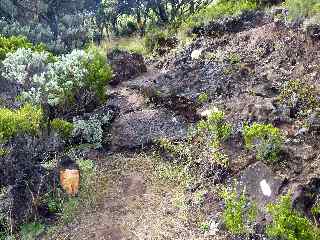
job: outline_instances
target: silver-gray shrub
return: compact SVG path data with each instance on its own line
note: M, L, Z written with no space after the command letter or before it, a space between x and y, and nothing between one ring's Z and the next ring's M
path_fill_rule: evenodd
M74 50L69 54L64 55L57 57L55 61L47 64L49 55L45 52L38 53L28 49L18 49L16 52L8 54L6 59L2 62L3 66L3 71L2 76L9 81L14 81L24 85L26 90L21 94L21 98L26 101L37 103L44 99L47 100L50 105L54 106L58 104L74 89L83 87L85 78L87 71L83 66L82 60L90 58L91 54L81 50Z

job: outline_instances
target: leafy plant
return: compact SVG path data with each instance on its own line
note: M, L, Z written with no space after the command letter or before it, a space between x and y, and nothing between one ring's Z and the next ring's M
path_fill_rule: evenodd
M202 104L203 103L204 103L208 102L209 98L208 94L204 92L202 93L197 97L197 101Z
M1 141L5 141L12 137L16 136L18 134L30 134L34 135L38 133L40 127L43 119L43 115L41 107L36 107L29 104L26 104L17 110L12 110L5 108L0 108L0 137Z
M283 144L283 137L280 129L274 127L270 124L263 124L255 123L251 126L244 126L243 135L244 133L245 146L250 150L255 150L257 155L257 159L272 162L276 161L280 152L281 148Z
M212 139L213 143L215 143L219 144L221 140L222 141L225 140L231 135L232 129L231 125L225 121L225 116L224 112L218 110L214 110L207 118L207 120L203 120L199 121L197 125L197 129L200 134L208 134L211 139Z
M223 166L227 166L228 162L228 156L224 154L221 146L221 141L225 140L229 137L232 132L232 126L226 122L223 112L216 109L208 116L206 120L202 120L197 123L195 128L191 128L189 132L188 137L185 142L176 143L168 139L161 139L159 142L161 149L173 156L176 161L184 161L189 164L193 162L205 161L209 161L211 163L218 164Z
M231 190L224 189L221 193L221 197L223 198L225 204L225 208L223 214L224 222L228 230L233 234L245 234L249 232L251 224L255 221L257 210L255 205L251 204L246 197L244 192L239 194L235 188Z
M66 121L62 119L53 119L50 124L51 124L52 129L62 136L62 137L67 138L71 136L73 129L74 128L72 123Z
M40 52L45 51L45 47L43 44L39 44L35 46L30 42L28 41L26 37L22 36L16 36L8 37L2 36L0 33L0 62L5 59L7 54L9 53L13 53L14 52L20 48L30 49L34 51Z
M210 223L208 222L202 222L201 224L200 222L199 229L203 232L208 232L210 229Z
M314 226L311 221L302 215L292 208L291 203L291 198L290 193L286 195L281 197L279 202L275 204L268 205L268 211L272 216L272 222L267 228L266 232L269 237L274 238L278 238L284 240L315 240L320 239L320 230Z
M10 150L6 148L1 147L0 150L0 157L4 157L10 153Z
M21 226L20 234L22 240L33 240L37 238L39 236L45 231L45 226L40 223L36 222L32 222L32 223L25 224Z
M107 84L110 79L111 81L112 75L112 70L111 66L107 64L106 59L106 57L101 54L97 49L91 48L89 51L90 54L88 56L83 62L84 67L87 71L84 81L85 86L87 87L96 93L96 94L101 100L105 100L106 96L106 91L105 87Z

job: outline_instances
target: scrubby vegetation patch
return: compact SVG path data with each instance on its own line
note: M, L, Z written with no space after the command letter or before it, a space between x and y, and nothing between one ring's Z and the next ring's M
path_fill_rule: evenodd
M263 160L269 162L274 162L278 160L280 151L283 144L283 136L280 129L274 127L270 124L265 124L255 123L251 126L247 126L249 125L244 126L243 134L244 134L245 145L247 149L255 151L258 160Z

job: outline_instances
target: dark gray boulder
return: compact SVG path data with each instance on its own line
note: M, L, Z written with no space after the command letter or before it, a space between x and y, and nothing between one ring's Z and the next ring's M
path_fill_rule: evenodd
M259 161L252 165L251 165L241 172L239 183L240 188L245 190L251 200L255 202L259 208L263 209L268 203L275 201L280 193L281 188L283 183L283 180L275 175L269 167L265 164Z
M114 76L110 82L111 85L116 85L124 81L134 78L147 71L147 68L144 62L143 56L139 54L135 53L131 53L124 51L116 49L114 49L114 50L108 53L107 56L109 62L112 68Z
M320 213L312 214L312 208L316 206L316 204L320 204L320 178L312 178L305 184L296 186L293 190L292 199L292 205L296 210L312 219L316 220L319 224L320 220Z
M164 110L144 110L130 113L123 115L121 115L117 118L115 120L111 130L111 149L116 150L127 149L127 150L139 148L144 147L156 142L162 138L177 139L183 139L186 135L187 129L187 125L181 117L177 117L174 113Z

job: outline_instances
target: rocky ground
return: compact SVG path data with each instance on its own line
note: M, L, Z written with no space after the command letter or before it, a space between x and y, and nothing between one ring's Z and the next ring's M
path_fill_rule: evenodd
M108 103L86 114L101 112L112 112L112 122L105 130L104 135L109 139L104 145L104 150L93 156L87 155L96 162L99 170L107 179L107 185L94 210L84 209L74 221L58 230L51 236L43 236L42 239L241 239L229 235L220 220L223 205L218 193L221 187L236 178L244 185L250 200L255 201L260 209L290 190L293 194L293 206L310 217L310 210L320 196L319 143L320 118L318 106L307 107L299 93L291 92L284 102L279 98L288 82L299 79L303 82L299 88L309 87L310 92L304 93L303 97L316 99L311 104L319 102L319 55L320 43L313 35L274 17L285 10L278 9L271 13L254 12L215 22L193 31L199 36L190 46L172 52L146 67L141 56L121 52L109 54L108 58L115 70L116 76L109 90ZM204 113L214 106L224 111L233 128L232 138L222 144L229 159L229 166L223 169L212 164L198 162L192 171L173 159L166 157L158 148L158 141L164 138L177 142L186 140L188 130L195 122L204 117ZM278 164L269 164L258 161L252 153L246 150L240 133L244 122L271 123L282 130L286 138ZM22 180L34 176L33 171L39 158L35 151L31 153L34 164L28 172L18 159L22 156L17 149L12 162L26 171L26 175L20 176ZM269 219L263 212L250 239L266 239L260 230ZM262 195L260 184L264 179L271 188L270 196ZM41 154L41 144L31 142L29 146L37 149ZM51 146L57 151L60 146L56 140ZM3 97L13 89L1 89ZM5 178L5 185L12 185L11 178ZM14 104L13 99L7 98L7 104ZM12 146L20 146L17 138ZM205 96L205 100L199 100L200 95ZM320 219L312 219L316 225ZM203 223L209 223L205 231ZM37 189L43 189L36 184ZM305 114L300 114L303 109Z

